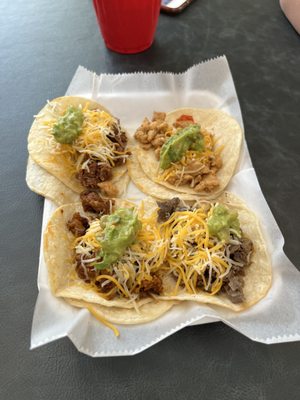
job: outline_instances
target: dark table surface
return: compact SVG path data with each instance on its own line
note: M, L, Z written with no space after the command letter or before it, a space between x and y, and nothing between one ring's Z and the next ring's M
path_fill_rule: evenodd
M100 36L90 0L45 1L2 0L0 4L0 102L1 168L0 172L1 218L1 252L0 313L1 338L0 399L132 399L189 399L193 398L226 399L300 399L300 343L290 343L270 346L253 342L221 323L186 328L137 356L118 358L93 359L78 352L67 338L32 351L29 350L31 323L37 292L37 274L43 204L43 199L28 190L25 183L27 133L32 121L32 117L43 105L45 100L63 95L79 63L96 72L171 71L183 71L192 64L224 53L228 57L242 109L247 140L253 163L264 194L285 238L285 253L299 269L300 249L299 243L300 231L299 203L300 183L300 39L281 12L277 0L195 0L180 16L161 15L154 45L144 53L128 56L116 54L106 49Z

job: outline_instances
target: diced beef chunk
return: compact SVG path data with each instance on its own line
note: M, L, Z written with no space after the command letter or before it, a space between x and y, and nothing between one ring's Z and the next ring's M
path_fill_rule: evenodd
M176 210L180 203L180 199L176 197L170 200L162 202L157 201L158 207L159 207L158 214L158 222L162 222L167 221L170 217Z
M84 211L89 212L97 213L102 215L111 213L110 212L110 205L113 200L111 200L105 199L101 197L100 193L94 190L86 190L80 194L80 197Z
M112 179L112 167L107 164L103 164L94 160L90 159L85 169L81 169L77 176L83 186L87 188L94 189L98 188L98 183L106 181Z
M244 301L245 300L243 292L244 282L245 269L250 263L250 256L253 250L253 245L252 241L246 238L242 238L240 241L240 244L230 246L230 258L234 261L239 263L241 265L233 265L230 270L229 274L224 278L224 282L223 289L226 293L232 302L236 304Z
M155 274L153 274L151 280L146 280L146 279L141 281L141 292L147 293L150 292L157 294L159 294L162 292L163 288L163 286L161 278Z
M67 227L75 236L80 237L78 236L83 236L88 228L89 228L89 222L87 218L81 216L79 212L76 212L72 217L67 223Z
M253 244L251 240L246 238L242 238L244 239L241 239L241 244L237 245L233 245L230 249L231 257L234 261L247 265L249 261L249 257L248 256L253 250Z
M236 275L229 273L228 277L228 281L224 284L223 288L230 300L235 304L243 302L245 300L243 292L244 282L243 276L240 275L242 274Z

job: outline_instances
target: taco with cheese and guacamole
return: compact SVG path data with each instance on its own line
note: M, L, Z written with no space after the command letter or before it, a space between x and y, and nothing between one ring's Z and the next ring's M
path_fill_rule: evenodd
M271 267L264 239L261 232L257 218L238 198L228 193L225 193L215 201L198 201L187 205L178 198L157 203L149 197L138 206L123 200L110 199L96 218L83 210L80 204L65 205L57 209L51 217L44 235L44 256L48 268L50 285L54 295L75 301L80 307L85 304L124 309L124 322L126 318L126 309L138 314L140 308L148 304L149 315L155 318L168 309L166 301L192 301L225 307L235 311L241 311L256 303L265 296L271 284Z
M170 198L170 192L177 192L179 196L183 193L186 197L194 200L195 196L205 198L215 198L225 189L234 173L239 159L243 135L242 131L237 121L227 114L219 110L209 109L183 108L168 113L154 112L152 120L145 118L141 125L136 131L134 136L138 144L133 152L133 156L139 163L140 168L136 172L133 167L128 169L134 182L148 177L155 185L138 185L144 192L154 196L159 193L160 198ZM163 187L164 191L159 189L159 185Z
M52 197L59 184L55 185L56 179L69 189L78 194L84 191L91 191L96 192L106 197L117 197L121 194L118 186L122 185L122 181L126 179L126 163L129 153L127 149L127 135L125 131L120 125L119 120L111 115L111 113L102 106L94 101L83 98L66 96L55 99L49 102L36 116L29 133L28 138L29 163L27 180L32 188L46 197ZM42 170L42 176L52 175L55 179L38 179ZM61 191L59 187L56 191Z

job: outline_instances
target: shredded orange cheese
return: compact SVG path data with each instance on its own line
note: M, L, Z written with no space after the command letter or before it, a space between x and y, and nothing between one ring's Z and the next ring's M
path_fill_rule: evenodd
M201 132L204 138L205 147L204 151L188 150L181 159L181 160L173 164L168 168L164 171L161 171L158 176L158 181L171 181L175 180L178 187L183 179L184 174L188 174L190 173L194 174L198 172L200 175L202 169L206 166L210 166L210 158L220 154L223 148L221 146L216 149L215 146L216 142L214 136L205 130L202 129ZM189 171L189 165L196 161L201 161L201 166L199 167L199 171L195 170Z
M139 297L140 285L143 280L151 280L153 274L158 272L160 276L171 275L175 278L173 293L163 293L166 295L177 294L180 287L184 287L189 294L196 294L199 290L203 290L214 296L221 289L224 277L229 273L233 262L230 258L226 247L226 243L210 237L207 222L208 217L212 212L214 205L207 202L198 208L191 210L174 212L166 222L159 224L157 220L157 209L149 215L144 214L144 206L142 205L139 211L139 218L142 227L138 233L135 243L128 247L119 260L110 266L108 274L105 270L103 275L97 276L96 280L104 286L109 283L113 283L113 290L100 294L107 298L116 294L134 303ZM85 235L75 240L74 247L77 254L82 254L83 262L92 265L97 263L101 257L98 250L101 249L101 238L103 234L103 229L99 220L95 219L91 224ZM98 255L95 259L95 251Z
M96 109L92 110L88 109L89 101L82 108L84 119L81 133L73 144L62 144L57 142L52 134L53 125L57 122L57 116L54 107L53 118L44 122L45 130L49 144L48 145L50 152L53 156L53 162L57 162L58 156L61 166L71 175L79 171L83 168L87 168L85 157L86 155L95 160L114 166L116 157L126 156L126 152L116 150L115 145L107 136L112 132L112 126L118 126L117 120L105 111Z
M111 323L104 318L96 309L96 308L91 305L87 304L85 307L94 317L106 326L113 331L116 337L119 337L120 333L118 329Z

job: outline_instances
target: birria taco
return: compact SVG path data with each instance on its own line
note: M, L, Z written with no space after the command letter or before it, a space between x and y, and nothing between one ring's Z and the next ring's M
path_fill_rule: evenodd
M271 267L266 247L257 218L239 199L229 193L225 193L215 201L198 201L188 205L177 198L167 201L157 203L149 197L138 206L128 202L116 199L110 199L96 217L84 212L80 204L65 205L57 209L51 217L44 235L44 254L49 274L49 279L54 295L68 299L78 306L99 306L109 320L109 308L115 311L119 309L119 323L124 323L147 305L148 321L157 317L168 310L167 301L192 301L225 307L235 311L241 311L256 303L265 296L271 284Z
M135 133L135 138L138 144L133 153L133 164L137 160L140 168L136 172L132 165L129 170L132 178L145 193L164 199L170 198L172 192L183 193L185 197L193 200L195 196L205 198L215 198L224 190L234 173L239 157L243 136L242 131L237 121L227 114L219 110L211 109L184 108L167 113L155 112L151 121L146 118ZM146 183L149 178L153 185ZM141 183L144 177L146 181ZM162 186L164 190L158 187Z
M28 138L29 163L27 173L27 181L32 189L49 198L55 197L56 192L63 192L64 187L78 194L87 191L97 192L106 197L117 197L121 194L118 185L122 187L122 181L127 180L126 173L126 161L129 154L126 149L127 141L127 135L117 119L110 114L104 107L94 101L78 97L60 97L49 102L36 116L29 133ZM49 174L56 179L50 178L47 174Z

